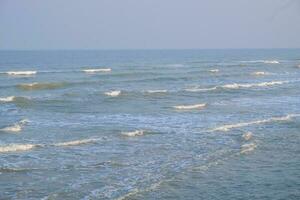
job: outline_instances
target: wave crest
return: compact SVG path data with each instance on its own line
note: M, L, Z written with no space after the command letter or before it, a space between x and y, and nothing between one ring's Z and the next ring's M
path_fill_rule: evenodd
M60 147L61 146L75 146L84 144L93 143L99 141L99 139L84 139L80 140L77 140L65 142L62 142L54 144L52 145Z
M103 93L108 96L115 97L120 95L121 93L121 91L119 90L115 90L117 91L111 91Z
M38 146L39 145L29 144L9 144L11 145L4 146L0 146L0 153L7 153L11 152L24 151L30 150Z
M87 69L81 70L86 73L90 73L105 72L109 72L112 70L109 68L102 68L98 69Z
M37 73L37 71L9 71L5 73L12 76L26 76L33 75Z
M174 106L175 109L182 110L186 110L197 109L201 109L205 107L206 107L207 104L205 103L201 104L188 105L184 105Z
M287 121L292 119L292 118L300 116L300 114L291 114L281 117L274 117L267 119L260 120L247 122L240 123L234 124L224 125L213 129L210 131L222 131L226 132L232 129L239 128L251 125L260 124L268 123L272 122L283 121Z
M134 130L136 131L126 132L125 132L120 133L124 136L131 137L140 136L144 135L145 131L143 130Z

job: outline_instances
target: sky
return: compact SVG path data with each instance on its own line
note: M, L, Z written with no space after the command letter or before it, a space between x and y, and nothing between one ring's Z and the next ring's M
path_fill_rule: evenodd
M0 49L32 50L45 49L203 49L236 48L300 48L300 0L0 0Z

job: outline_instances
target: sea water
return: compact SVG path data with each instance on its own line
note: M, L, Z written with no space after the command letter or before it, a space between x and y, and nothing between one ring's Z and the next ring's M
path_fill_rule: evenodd
M300 49L258 50L240 50L133 50L39 51L0 51L0 199L213 199L300 199L300 175Z

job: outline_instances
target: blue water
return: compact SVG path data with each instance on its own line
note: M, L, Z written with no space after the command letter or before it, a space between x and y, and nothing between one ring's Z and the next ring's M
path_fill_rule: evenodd
M143 50L111 51L0 51L0 199L160 199L300 199L300 193L300 49L282 49L280 50ZM28 74L13 75L12 72L35 71ZM88 72L87 69L111 69L111 71L98 71Z

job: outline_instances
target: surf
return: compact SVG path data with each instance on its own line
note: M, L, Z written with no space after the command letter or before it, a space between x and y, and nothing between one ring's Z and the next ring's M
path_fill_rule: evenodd
M232 129L240 128L252 125L263 124L273 122L288 121L295 117L299 117L300 115L300 114L288 114L288 115L281 117L274 117L266 119L259 120L247 122L238 123L234 124L231 124L220 126L216 128L210 130L211 132L218 131L228 132L229 131Z
M4 146L0 146L0 153L8 153L12 152L25 151L32 150L32 149L37 147L39 145L29 144L11 144Z
M37 71L9 71L5 73L12 76L28 76L37 74Z
M97 69L83 69L82 71L86 73L91 73L106 72L111 72L111 69L109 68L99 68Z
M187 105L182 105L174 106L172 107L178 110L187 110L198 109L202 109L208 105L205 103L201 104Z
M120 90L117 90L113 91L105 92L104 94L108 96L115 97L119 96L121 93L121 91Z

